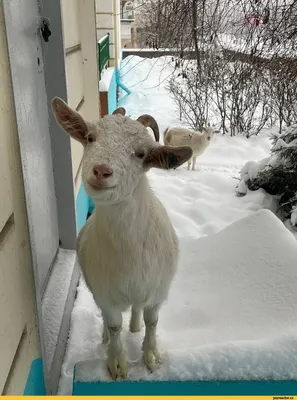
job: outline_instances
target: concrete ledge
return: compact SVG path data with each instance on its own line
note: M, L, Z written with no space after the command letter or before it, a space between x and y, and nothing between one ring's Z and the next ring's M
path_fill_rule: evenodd
M76 259L76 252L73 250L65 250L60 248L54 263L47 287L42 300L42 313L44 329L45 355L44 363L47 394L54 395L57 393L58 387L69 331L71 314L76 294L77 285L80 274L78 263Z

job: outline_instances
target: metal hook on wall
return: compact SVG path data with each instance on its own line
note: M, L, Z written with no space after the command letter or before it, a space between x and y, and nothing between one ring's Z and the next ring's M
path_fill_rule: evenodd
M40 21L39 28L41 32L41 34L45 42L48 42L49 40L50 35L51 37L50 23L49 19L45 17L40 17Z

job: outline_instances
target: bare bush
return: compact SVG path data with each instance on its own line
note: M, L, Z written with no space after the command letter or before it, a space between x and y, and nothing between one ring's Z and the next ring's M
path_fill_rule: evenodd
M241 133L247 136L256 135L266 126L277 123L281 132L283 125L289 126L297 121L297 104L296 100L297 74L296 40L297 36L297 0L278 0L268 1L236 0L225 1L217 0L210 2L206 0L152 0L143 3L137 21L140 33L142 44L159 48L172 49L175 71L169 83L169 89L175 100L180 113L181 120L195 129L199 129L202 125L215 118L219 120L223 133L237 134Z
M209 118L209 106L208 102L210 85L206 80L207 79L206 74L197 74L197 69L189 66L188 65L187 72L183 71L172 76L170 80L168 89L171 92L179 110L180 119L195 130L201 130L203 126L206 126ZM205 60L200 68L207 67Z

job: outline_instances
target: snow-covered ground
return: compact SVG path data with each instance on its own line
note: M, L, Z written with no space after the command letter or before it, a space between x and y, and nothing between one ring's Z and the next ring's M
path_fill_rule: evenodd
M270 143L267 136L252 137L248 139L241 136L233 137L217 135L203 155L197 159L197 171L187 171L185 166L170 172L155 170L149 171L149 178L153 188L166 207L183 246L183 251L188 248L192 255L192 260L206 257L194 251L204 252L203 239L200 244L196 239L217 233L242 218L252 214L263 208L276 209L272 198L263 191L249 192L243 199L235 195L236 179L242 166L246 161L263 159L269 155ZM135 118L144 113L152 114L158 121L161 133L169 125L181 125L174 103L165 88L166 80L171 74L172 70L166 58L142 60L134 55L123 61L122 76L123 83L132 90L132 94L123 98L121 105L125 107L128 115ZM160 323L160 335L163 351L168 346L174 347L174 341L180 340L178 334L174 335L175 329L183 323L183 342L176 343L180 352L171 359L179 361L189 353L188 347L203 345L211 346L222 340L221 332L216 323L208 324L210 316L203 308L203 299L208 297L209 288L206 271L203 285L197 283L197 291L193 290L193 284L189 293L186 277L181 270L177 277L174 292L181 304L188 304L189 310L185 318L177 313L177 303L176 299L166 305ZM91 359L104 359L106 349L101 343L102 320L91 296L82 279L78 288L78 294L72 315L72 320L67 352L64 362L59 392L63 394L71 393L74 365L79 361ZM272 328L271 316L261 304L261 291L258 287L258 302L252 301L246 312L252 313L253 306L265 330L257 329L255 320L255 334L251 325L244 330L236 321L238 314L228 315L224 332L224 341L231 340L240 353L242 339L242 353L249 350L248 340L257 339L253 352L257 355L264 331ZM141 335L131 336L127 331L126 319L123 337L128 348L129 360L133 363L138 363L139 351L135 353L135 346L141 342ZM193 265L187 267L192 275L193 282L199 282L201 268L197 266L197 276ZM209 378L217 378L221 375L216 370L209 371ZM264 283L266 278L271 283L270 290L275 289L269 277L259 271ZM98 379L106 379L105 370L99 368ZM196 371L196 377L207 378L207 368L200 375ZM228 277L219 275L223 285L228 281ZM220 287L218 282L214 290L219 293ZM208 253L217 251L206 246ZM187 365L195 365L193 357ZM265 346L270 346L270 339L266 342L264 337ZM222 325L225 317L218 316ZM171 368L164 364L165 371ZM269 275L269 264L265 271ZM238 290L234 287L234 292L239 294ZM190 371L186 370L184 379ZM253 257L252 263L258 263ZM257 271L254 264L253 273ZM265 297L269 291L266 287ZM225 294L227 285L223 288ZM232 292L232 286L227 289ZM253 297L252 292L247 295Z
M158 336L163 355L163 362L152 374L147 371L141 359L141 343L144 333L132 334L128 332L128 314L125 315L123 338L128 349L130 380L147 380L276 379L297 379L297 325L295 316L297 303L297 271L296 267L297 249L294 237L274 214L267 210L261 210L232 224L217 234L198 239L185 237L180 240L181 254L180 267L173 283L168 301L161 310L158 328ZM96 360L83 361L76 367L76 381L111 380L107 372L104 354L104 346L99 347Z

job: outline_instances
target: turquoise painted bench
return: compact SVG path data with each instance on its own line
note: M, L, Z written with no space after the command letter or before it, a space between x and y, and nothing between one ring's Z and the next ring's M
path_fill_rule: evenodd
M277 394L283 396L290 396L297 392L297 381L203 381L199 382L195 381L150 382L86 382L73 381L73 395L128 396L142 396L146 395L157 396L161 395L168 396L274 396Z

